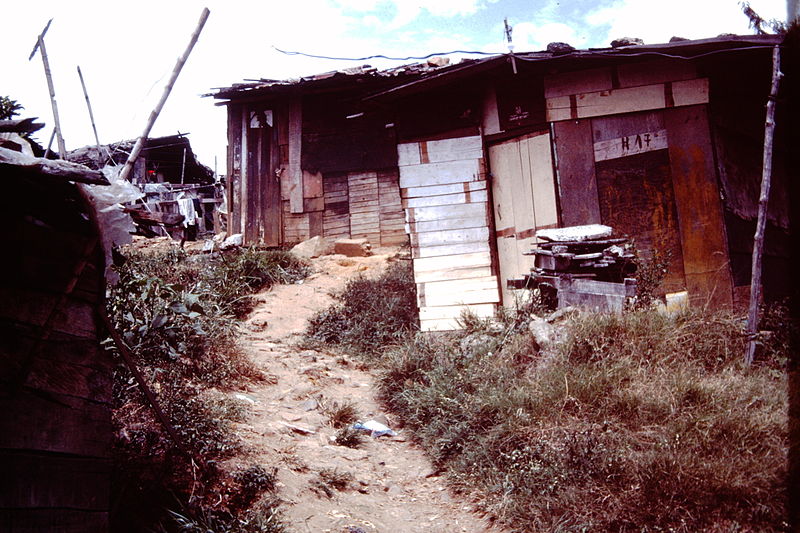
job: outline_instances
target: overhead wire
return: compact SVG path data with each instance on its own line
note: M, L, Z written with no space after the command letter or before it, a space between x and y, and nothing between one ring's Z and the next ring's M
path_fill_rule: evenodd
M340 57L335 57L312 54L296 51L286 51L273 46L272 48L281 53L287 55L296 56L300 56L318 59L345 61L364 61L372 59L383 59L395 61L424 60L428 59L432 57L454 54L462 54L492 56L500 54L492 52L456 50L447 52L437 52L422 56L394 57L379 54L356 58Z
M512 55L518 60L530 62L541 61L541 58L525 57L525 53L504 53L477 51L457 50L445 52L436 52L421 56L394 57L381 54L359 57L338 57L313 54L297 51L288 51L272 46L274 50L286 55L307 57L311 58L342 61L365 61L373 59L383 59L395 61L425 60L432 57L459 54L490 56ZM648 55L653 55L677 59L694 59L718 54L744 50L771 49L774 45L769 44L717 50L690 56L685 56L655 51L649 51L622 53L617 55L625 57L634 57ZM591 55L593 51L582 51L583 55ZM563 54L566 58L572 54ZM600 55L607 55L599 50Z

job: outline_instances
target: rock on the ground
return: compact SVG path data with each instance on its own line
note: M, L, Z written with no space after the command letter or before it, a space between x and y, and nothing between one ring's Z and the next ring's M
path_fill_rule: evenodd
M241 246L242 246L243 242L243 235L239 233L228 236L222 243L219 248L222 250L226 250Z
M555 327L549 323L544 319L540 317L534 317L529 324L529 329L539 347L544 348L550 345L555 339Z
M300 257L309 259L331 254L334 248L333 244L328 240L320 236L315 236L294 246L291 250L291 252Z
M372 255L371 246L366 239L362 238L360 239L340 239L335 241L334 248L335 253L344 255L350 257L363 257Z

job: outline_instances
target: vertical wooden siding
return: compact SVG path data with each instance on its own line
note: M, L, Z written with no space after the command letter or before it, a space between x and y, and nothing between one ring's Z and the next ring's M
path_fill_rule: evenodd
M529 274L533 264L533 256L523 254L530 251L535 242L536 229L554 227L558 225L549 132L532 134L491 146L489 150L492 178L492 192L499 271L504 305L514 306L514 292L506 288L506 280Z

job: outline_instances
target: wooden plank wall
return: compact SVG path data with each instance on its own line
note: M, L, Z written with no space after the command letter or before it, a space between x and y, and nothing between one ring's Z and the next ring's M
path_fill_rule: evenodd
M545 94L548 122L555 122L641 111L685 106L708 103L708 78L698 78L696 69L692 63L676 61L664 61L656 63L651 62L630 64L621 66L555 74L545 77Z
M406 221L406 230L410 237L421 327L423 331L458 329L457 320L463 310L468 309L480 316L492 316L499 301L498 280L493 274L489 238L489 209L486 176L483 159L482 139L479 135L449 139L398 144L398 155L400 190Z
M4 261L9 275L0 280L0 530L12 532L56 531L63 532L108 531L111 471L111 398L113 362L99 343L100 327L95 308L104 303L104 257L95 232L76 207L82 204L73 184L37 181L33 186L26 186L26 178L17 176L6 180L6 192L17 200L0 214L4 242L16 251Z
M672 248L674 264L666 284L669 291L687 288L694 303L730 306L732 283L720 200L705 104L709 101L708 79L698 78L692 63L667 61L659 64L651 62L553 75L544 79L549 118L553 123L562 219L564 226L601 222L631 227L637 224L619 219L620 212L635 216L657 228L671 227L670 238L645 232L639 235L640 244L649 245L648 234L663 247ZM624 209L620 200L625 193L632 193L632 185L620 187L621 178L642 172L648 175L634 188L654 199L661 193L663 202L653 200L644 213L641 206ZM659 184L655 176L665 173L667 181ZM647 173L659 166L665 168L651 176Z

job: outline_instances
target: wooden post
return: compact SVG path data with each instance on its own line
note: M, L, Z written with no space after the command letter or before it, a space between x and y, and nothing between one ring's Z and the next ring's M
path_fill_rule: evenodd
M66 151L61 129L54 87L49 62L44 43L44 36L48 29L53 19L50 19L41 33L38 37L37 41L29 57L29 61L33 58L37 51L40 50L42 59L52 107L54 119L55 129L60 156L62 159L66 159Z
M185 167L186 159L186 148L184 147L182 156L181 177L181 184L184 184Z
M161 111L176 81L178 76L197 41L210 12L208 8L204 8L202 12L197 26L190 39L188 46L182 55L178 60L173 70L170 78L158 103L150 115L145 128L142 134L137 140L120 174L120 179L127 179L157 118Z
M96 142L96 146L98 151L98 163L102 163L102 159L103 159L101 146L100 144L92 109L83 76L81 71L80 66L77 66L77 70L85 98L88 110L90 120Z
M762 262L761 262L764 240L764 235L768 212L768 204L771 179L773 141L775 125L774 119L775 111L775 101L777 97L779 84L782 74L780 70L780 47L776 45L773 50L773 64L771 88L767 106L765 126L762 179L758 207L758 216L753 249L749 308L747 324L747 332L748 341L745 354L745 364L749 365L753 363L756 347L756 335L758 323L758 309L760 301L760 293Z

